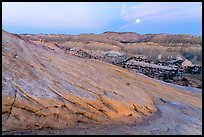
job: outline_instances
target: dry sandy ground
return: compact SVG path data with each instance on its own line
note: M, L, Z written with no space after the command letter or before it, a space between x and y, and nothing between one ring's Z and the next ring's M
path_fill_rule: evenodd
M77 127L68 129L59 129L61 130L53 129L30 130L29 130L10 132L4 132L1 134L6 135L49 135L53 134L58 135L99 135L132 135L130 134L139 135L160 135L158 134L167 135L175 135L179 134L186 135L201 135L202 133L202 109L194 108L190 106L181 104L174 102L169 102L164 100L160 100L162 101L156 103L157 108L160 109L158 113L142 122L138 123L136 122L132 124L122 124L100 125L81 125ZM199 89L188 87L184 87L172 84L165 83L168 85L170 85L178 89L184 89L188 90L184 92L188 92L195 93L198 95L199 93L201 98L202 94L202 93L201 89Z

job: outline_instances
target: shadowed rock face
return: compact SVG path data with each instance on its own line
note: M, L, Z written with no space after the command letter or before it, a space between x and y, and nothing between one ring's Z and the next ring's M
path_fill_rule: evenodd
M64 51L55 45L38 44L22 40L19 36L2 31L2 90L2 125L3 131L7 131L27 129L37 129L46 127L55 128L64 128L76 126L82 123L105 124L122 122L123 123L128 123L132 121L142 121L143 119L152 115L158 111L154 104L162 98L167 101L174 101L190 105L194 107L202 108L201 103L201 99L186 93L181 92L173 88L143 76L113 65L92 59L84 59L75 57L64 53Z

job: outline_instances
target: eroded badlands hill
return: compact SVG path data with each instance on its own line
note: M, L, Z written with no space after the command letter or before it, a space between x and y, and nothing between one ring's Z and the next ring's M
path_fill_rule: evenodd
M8 33L2 30L2 105L2 127L4 132L9 131L13 131L27 129L34 129L49 128L60 129L64 128L75 127L81 124L89 123L97 125L105 124L141 122L147 118L161 112L156 104L167 103L176 103L186 105L185 112L192 116L199 117L200 121L200 111L194 112L191 108L202 110L201 99L201 94L196 94L179 90L156 81L144 76L113 65L92 59L86 59L78 58L69 54L65 54L63 50L56 45L43 45L38 43L34 43L28 40L26 42L17 35ZM200 134L196 130L195 134Z
M198 88L202 88L202 38L201 36L178 34L179 35L167 34L146 34L142 35L132 32L105 32L101 34L82 34L78 35L52 34L24 34L18 35L23 39L27 41L31 41L37 44L42 44L52 49L53 46L57 46L65 51L65 53L74 55L78 57L84 58L88 58L100 60L104 62L110 63L133 71L141 73L149 77L167 82L176 84L184 86L189 86ZM153 67L152 68L152 64L159 65L157 68ZM169 67L172 69L171 70L163 69ZM139 62L137 63L131 63L128 61ZM142 64L147 64L145 66Z

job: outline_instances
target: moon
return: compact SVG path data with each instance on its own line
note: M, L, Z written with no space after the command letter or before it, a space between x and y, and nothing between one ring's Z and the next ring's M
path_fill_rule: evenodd
M140 23L140 19L136 19L136 23Z

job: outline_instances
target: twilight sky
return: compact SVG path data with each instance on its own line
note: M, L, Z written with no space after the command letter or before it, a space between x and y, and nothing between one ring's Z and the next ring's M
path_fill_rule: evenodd
M70 34L93 33L97 34L102 33L106 31L127 32L135 32L140 34L155 33L187 34L202 35L202 2L75 2L26 2L2 2L2 24L3 29L9 32L16 33L59 33Z

